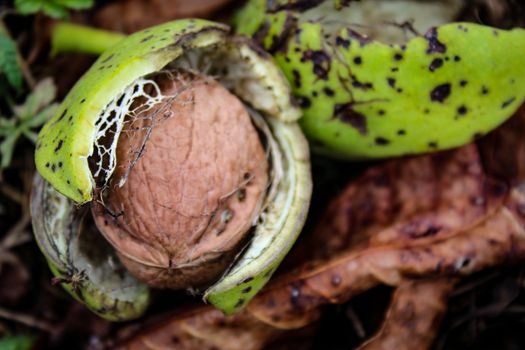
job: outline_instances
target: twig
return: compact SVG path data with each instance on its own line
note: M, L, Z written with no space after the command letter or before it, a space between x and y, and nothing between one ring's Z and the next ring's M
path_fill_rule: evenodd
M30 190L31 192L33 174L31 165L24 167L21 176L23 187L23 193L5 183L0 184L0 190L18 203L21 208L21 215L18 221L6 233L4 237L0 242L0 251L4 250L5 251L25 243L31 240L31 235L24 229L30 224L31 216L29 206ZM33 164L30 161L29 164Z
M13 187L8 184L4 182L0 182L0 192L18 204L22 204L24 201L24 197L23 193L22 193Z
M4 263L11 263L12 265L16 265L22 270L24 274L29 274L26 268L15 253L10 252L10 248L11 249L17 246L25 243L31 240L31 235L23 229L29 224L30 218L30 213L25 209L22 218L8 231L4 237L0 242L0 274Z
M31 235L24 231L30 221L30 217L29 213L24 213L18 222L7 232L5 236L0 243L0 250L7 250L30 241L31 239Z
M23 268L20 260L17 255L9 251L4 251L0 249L0 272L1 274L3 262L4 263L9 263L13 265L21 266Z
M34 317L29 315L11 311L0 307L0 318L2 318L24 324L30 327L39 329L50 333L54 331L55 327L51 324L47 322L38 320Z
M347 308L345 313L351 322L355 332L360 339L364 339L367 335L362 322L359 316L351 306L347 307Z
M464 284L455 289L451 294L450 297L455 297L463 294L475 289L481 285L482 285L492 280L500 275L499 271L496 271L489 274L473 281L469 283Z
M523 305L513 305L515 306L509 306L506 310L502 311L505 313L512 314L525 314L525 306Z

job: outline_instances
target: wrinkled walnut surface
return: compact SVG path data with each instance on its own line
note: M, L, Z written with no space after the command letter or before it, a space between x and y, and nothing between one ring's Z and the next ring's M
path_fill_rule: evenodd
M98 228L117 250L122 261L136 277L154 287L185 288L202 286L218 278L231 263L248 238L250 229L257 217L268 182L268 166L264 149L244 104L217 82L209 78L178 75L172 79L164 77L159 84L166 99L148 111L142 112L126 124L119 139L117 151L118 166L107 189L103 191L104 205L95 204L93 211ZM127 179L122 187L117 186L120 179Z

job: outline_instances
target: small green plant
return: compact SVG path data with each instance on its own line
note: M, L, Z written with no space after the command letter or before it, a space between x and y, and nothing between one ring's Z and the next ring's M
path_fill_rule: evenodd
M21 335L8 335L0 338L0 349L7 350L27 350L32 349L36 340L35 336Z
M4 77L7 83L12 87L19 91L22 87L23 80L23 76L19 65L17 59L17 50L16 43L4 32L0 31L0 75Z
M95 2L92 0L15 0L15 7L18 12L23 15L27 15L34 14L38 12L42 12L48 16L54 18L67 18L69 9L77 10L86 9L92 7Z
M13 117L7 118L0 115L0 151L1 157L0 170L5 168L10 165L16 144L19 139L24 136L35 144L37 137L36 130L46 122L55 112L58 104L51 102L55 99L56 89L50 78L46 78L37 84L34 89L27 97L25 101L20 105L12 106Z
M35 144L37 136L36 131L48 119L52 116L57 106L51 102L55 99L56 89L51 79L45 79L35 85L31 74L26 67L24 71L25 63L19 52L15 42L0 17L0 172L10 165L18 140L23 136ZM27 95L23 104L17 104L18 99ZM27 87L23 84L26 79Z

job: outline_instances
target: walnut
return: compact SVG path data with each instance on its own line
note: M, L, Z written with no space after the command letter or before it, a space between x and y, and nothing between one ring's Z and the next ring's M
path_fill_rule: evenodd
M66 290L95 313L109 320L131 320L143 314L150 300L150 287L190 289L225 313L234 313L245 307L269 280L301 232L308 210L312 189L308 144L297 122L301 115L286 78L269 56L246 38L231 35L230 28L222 24L196 19L187 19L162 24L128 36L106 50L72 89L38 136L35 158L37 169L31 203L35 237L54 274ZM73 288L67 281L77 280Z
M165 99L159 104L128 119L119 139L117 150L117 168L108 186L103 190L101 202L92 207L97 227L116 249L121 260L133 275L151 286L163 288L184 288L204 286L219 278L243 247L258 216L268 183L268 165L264 148L247 110L241 101L213 79L190 74L165 76L158 82Z

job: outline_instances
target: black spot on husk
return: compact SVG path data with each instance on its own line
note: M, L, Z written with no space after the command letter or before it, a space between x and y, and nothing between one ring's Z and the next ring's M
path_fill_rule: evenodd
M326 80L328 79L328 73L330 70L331 65L331 61L330 57L327 53L322 50L306 50L303 54L302 59L301 57L301 62L312 61L313 65L313 72L319 79Z
M435 102L440 102L440 103L444 102L445 99L448 98L451 92L451 85L450 83L447 83L436 86L430 93L430 99Z
M502 103L501 108L503 109L507 107L515 101L516 99L515 97L511 97L511 98L507 100Z
M439 41L438 38L437 28L433 27L433 28L429 29L425 35L425 38L428 42L428 47L427 52L428 54L437 53L445 53L447 48L444 44Z
M443 65L443 60L440 58L436 58L430 63L429 68L429 70L432 72L439 68Z
M389 144L390 142L389 140L383 137L376 137L375 142L377 145L384 146Z
M337 46L341 46L346 49L349 48L350 44L350 40L342 38L339 36L337 37L335 42Z
M357 130L361 135L365 135L368 133L367 124L367 120L364 115L353 110L350 102L345 104L336 104L334 108L334 117L340 120L345 123L349 124Z

